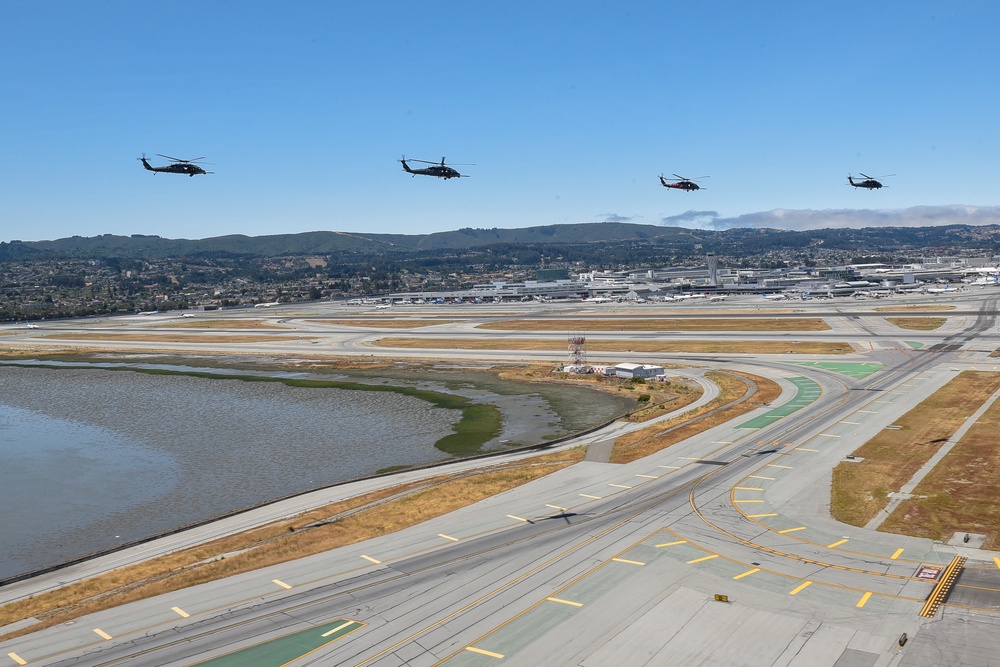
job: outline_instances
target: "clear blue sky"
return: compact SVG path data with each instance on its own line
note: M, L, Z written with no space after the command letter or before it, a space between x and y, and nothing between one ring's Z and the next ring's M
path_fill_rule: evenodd
M4 0L0 5L0 137L0 240L143 233L178 238L332 230L358 232L423 233L469 227L514 227L622 219L651 225L695 209L730 216L774 209L902 208L946 204L996 206L1000 144L1000 1L757 2L423 1L176 2ZM136 158L142 153L207 158L216 175L191 177L144 172ZM473 177L447 181L403 174L399 155L477 165L459 168ZM702 192L688 193L661 188L657 176L674 172L690 177L709 175ZM896 174L880 192L846 187L847 173Z

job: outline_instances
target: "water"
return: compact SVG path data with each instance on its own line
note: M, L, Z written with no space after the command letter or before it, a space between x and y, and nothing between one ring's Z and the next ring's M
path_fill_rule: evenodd
M180 375L156 375L98 368L91 364L68 364L56 369L0 364L0 579L61 562L272 499L374 473L393 466L421 465L447 458L433 443L451 433L462 414L399 393L289 387L281 383L197 378ZM337 377L361 382L401 384L457 394L498 406L503 416L503 431L486 449L519 443L528 445L606 420L624 408L621 398L582 389L520 385L473 373L409 373L404 378Z

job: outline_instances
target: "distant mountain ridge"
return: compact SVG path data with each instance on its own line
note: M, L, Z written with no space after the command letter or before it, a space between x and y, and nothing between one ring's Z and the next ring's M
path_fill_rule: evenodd
M458 253L491 247L545 246L548 252L559 246L627 245L681 249L687 255L707 252L743 254L815 247L857 251L868 254L897 249L932 249L941 254L972 248L995 252L1000 250L1000 225L945 225L914 227L885 226L856 228L830 228L801 231L767 228L739 228L716 230L619 222L595 222L519 228L462 229L428 234L372 234L361 232L320 231L262 236L229 235L196 240L167 238L139 234L124 236L107 234L93 237L76 236L57 240L0 242L0 261L114 258L149 259L215 257L247 257L382 255L424 253Z
M391 251L462 250L494 244L579 243L613 241L669 239L692 234L689 230L673 227L611 222L555 225L512 229L481 229L465 228L453 231L413 235L326 231L260 236L230 235L197 240L171 239L149 235L122 236L109 234L93 237L78 236L48 241L0 243L0 260L52 257L115 257L152 258L215 255L252 256L321 255L349 252L377 253Z

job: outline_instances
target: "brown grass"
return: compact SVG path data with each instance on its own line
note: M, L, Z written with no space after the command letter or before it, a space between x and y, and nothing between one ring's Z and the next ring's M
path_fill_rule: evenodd
M311 320L311 322L326 324L364 328L415 328L446 324L458 321L456 320L421 319L415 318L407 319L403 318L372 318L368 319L355 319Z
M644 318L630 318L613 319L583 318L549 319L517 319L480 324L477 328L491 330L541 331L824 331L832 328L820 318Z
M938 328L945 324L948 318L938 317L886 317L885 320L898 327L911 330L933 330Z
M309 340L310 338L298 336L266 336L244 335L228 335L156 334L127 333L74 333L56 334L44 336L45 340L89 340L145 342L198 343L211 344L209 343L253 343Z
M200 319L196 318L162 324L155 325L159 328L181 328L210 329L222 328L229 329L288 329L279 323L273 321L256 319L229 320L223 319Z
M831 495L831 513L836 520L862 527L888 504L887 493L899 491L940 447L988 397L1000 387L1000 373L967 371L953 379L897 421L901 429L883 431L854 452L855 456L864 457L864 461L855 463L840 463L833 471L833 483Z
M707 372L704 376L720 386L720 394L709 403L691 412L620 437L615 442L610 459L611 463L627 463L652 454L755 409L761 404L770 403L780 395L781 390L778 384L766 378L742 372L727 371L723 372ZM745 396L749 390L749 385L733 375L742 377L758 388L752 398L724 409L719 408Z
M954 310L956 306L939 304L927 305L914 304L912 305L899 305L878 307L874 311L881 312L918 311L928 312Z
M808 354L848 354L854 351L850 344L842 342L802 341L667 341L590 340L587 344L589 352L595 349L602 352L699 353L724 353L783 354L787 353ZM394 348L417 349L526 350L565 350L565 341L504 338L418 338L384 337L372 343L373 346Z
M534 457L523 461L496 466L477 473L441 477L382 490L316 509L296 517L127 567L46 593L0 607L0 626L33 617L41 621L21 631L2 636L2 640L62 623L86 614L337 548L401 530L482 500L569 466L583 459L583 447Z
M993 550L1000 548L1000 504L996 501L1000 493L1000 449L997 445L996 434L1000 426L1000 402L996 402L988 409L953 448L914 489L915 498L902 502L880 527L882 531L948 541L956 531L985 534L987 538L983 548Z

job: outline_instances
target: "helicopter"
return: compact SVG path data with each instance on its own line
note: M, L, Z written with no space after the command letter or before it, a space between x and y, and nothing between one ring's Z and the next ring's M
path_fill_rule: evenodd
M403 167L404 171L413 175L427 175L445 179L465 177L469 176L461 174L453 168L445 165L445 159L443 156L440 163L421 160L406 159L404 155L400 161ZM415 169L410 168L407 161L425 163L433 166Z
M701 189L704 189L695 182L709 177L707 176L700 177L696 179L689 179L673 173L673 176L681 180L671 183L666 180L663 175L660 175L660 181L663 186L667 188L684 190L689 192Z
M894 176L896 174L892 174L875 178L859 172L860 174L866 180L855 182L850 174L848 177L849 182L848 184L856 188L876 189L880 189L885 186L877 179L885 178L890 176Z
M196 163L204 158L201 157L191 160L184 160L160 154L157 155L171 161L170 165L155 167L151 166L147 160L145 154L139 159L142 163L145 169L155 173L160 172L184 174L192 176L199 174L211 174L215 172L208 172Z

